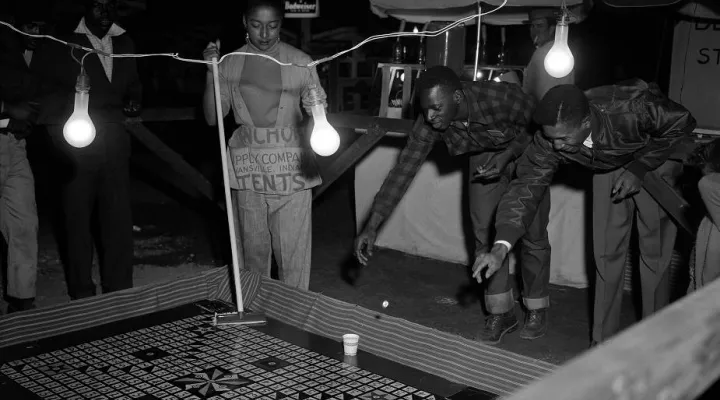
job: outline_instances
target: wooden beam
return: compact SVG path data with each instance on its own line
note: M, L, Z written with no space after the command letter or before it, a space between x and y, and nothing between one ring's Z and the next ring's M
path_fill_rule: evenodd
M212 185L204 176L188 163L176 152L169 147L140 122L136 121L128 120L125 124L128 131L139 141L161 159L167 163L170 167L186 179L201 193L211 201L216 202L214 190Z
M363 135L350 145L329 167L326 173L322 175L323 182L321 186L315 188L313 192L313 200L320 196L324 191L338 179L385 136L387 131L376 124L368 126L367 134Z
M565 400L648 399L695 399L720 378L720 280L716 280L701 290L686 297L626 330L610 340L564 365L550 375L527 386L505 400L531 400L542 399Z

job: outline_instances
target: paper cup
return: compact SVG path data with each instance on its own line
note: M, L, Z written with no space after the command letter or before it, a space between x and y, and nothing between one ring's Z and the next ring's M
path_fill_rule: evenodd
M355 356L357 353L358 344L359 340L359 335L355 334L344 334L343 337L344 355Z

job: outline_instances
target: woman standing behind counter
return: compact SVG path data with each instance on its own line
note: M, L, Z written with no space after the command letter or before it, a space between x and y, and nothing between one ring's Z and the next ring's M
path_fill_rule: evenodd
M282 66L272 60L259 56L231 55L218 65L223 118L232 109L235 120L239 125L228 142L230 183L238 209L239 256L245 268L269 277L273 253L278 264L280 280L292 287L308 290L311 265L311 220L312 188L322 183L313 154L309 147L309 134L299 128L303 120L300 103L310 116L310 108L315 101L325 102L325 96L315 69L295 66ZM313 60L308 55L280 40L280 34L284 9L280 0L249 0L243 16L247 44L236 51L266 55L282 62L306 65ZM203 102L206 121L211 127L217 124L212 71L209 65ZM219 56L220 41L207 45L203 55L206 61ZM314 96L309 89L313 86L317 88Z

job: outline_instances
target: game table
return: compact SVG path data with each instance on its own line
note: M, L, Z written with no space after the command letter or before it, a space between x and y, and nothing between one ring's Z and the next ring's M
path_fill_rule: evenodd
M313 293L290 288L281 283L243 271L242 278L251 309L266 312L268 323L262 326L212 325L212 313L232 311L228 272L219 269L175 281L99 296L45 309L34 310L0 317L0 395L4 399L321 399L419 400L424 399L494 399L507 394L550 371L544 363L487 346L427 328ZM340 335L351 332L360 334L360 347L357 356L344 356Z

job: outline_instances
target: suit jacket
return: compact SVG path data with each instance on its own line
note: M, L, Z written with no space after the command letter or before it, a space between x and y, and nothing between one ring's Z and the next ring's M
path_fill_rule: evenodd
M536 134L533 141L519 160L516 170L517 178L512 181L499 205L496 218L496 240L502 240L514 244L525 232L526 227L531 223L538 206L550 184L560 163L575 162L593 170L605 172L623 168L643 179L647 173L656 169L669 159L682 160L692 147L692 133L697 123L688 110L664 96L655 85L639 80L633 80L613 85L592 89L586 92L591 104L591 127L592 149L581 145L581 150L573 154L555 151L550 141L541 134Z
M3 36L0 41L0 100L10 103L15 102L24 102L37 101L40 87L40 82L27 64L23 56L24 50L18 38L9 35L15 35L15 32L3 32ZM31 61L32 66L35 61L35 57Z
M49 124L49 131L57 145L77 159L104 157L128 157L130 152L130 138L122 124L125 119L123 109L128 100L140 101L142 92L135 58L113 58L113 66L112 81L108 80L98 55L92 54L87 56L84 63L85 71L90 79L89 114L96 128L96 139L91 145L81 149L73 148L66 144L62 136L63 125L73 111L76 79L80 71L80 65L72 58L70 48L59 43L47 41L38 53L32 66L43 81L42 110L40 120ZM112 38L113 52L117 54L135 52L135 46L132 40L126 33ZM93 48L91 43L86 35L74 33L61 38L67 42ZM79 60L86 53L82 50L72 49L73 53Z

